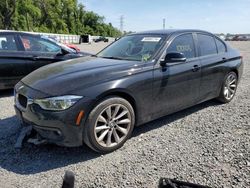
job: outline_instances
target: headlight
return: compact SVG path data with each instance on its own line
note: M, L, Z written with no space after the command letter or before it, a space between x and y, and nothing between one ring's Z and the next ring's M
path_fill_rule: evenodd
M47 110L59 111L68 109L69 108L75 104L76 102L82 98L82 96L67 95L65 96L54 97L42 99L35 99L34 102L35 103L39 105L42 109Z

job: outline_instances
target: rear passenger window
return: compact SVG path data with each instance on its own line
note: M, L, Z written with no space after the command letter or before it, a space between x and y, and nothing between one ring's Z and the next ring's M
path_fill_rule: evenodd
M195 57L195 50L193 38L192 34L185 34L180 36L179 36L175 38L168 48L167 50L168 54L170 52L180 52L184 54L186 58L191 58Z
M0 35L0 51L16 51L17 49L16 43L15 39L13 35Z
M203 56L214 54L217 54L217 50L215 42L214 37L208 35L202 34L198 34L198 42L200 51L200 55Z
M218 53L222 53L226 52L226 48L223 42L217 39L214 40L216 40L217 50L218 48Z

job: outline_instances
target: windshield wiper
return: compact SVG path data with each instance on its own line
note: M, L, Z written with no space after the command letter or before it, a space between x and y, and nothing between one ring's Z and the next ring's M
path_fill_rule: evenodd
M100 58L113 59L119 60L123 60L125 59L117 57L111 56L99 56Z
M132 59L125 58L110 56L104 56L92 55L95 57L103 58L110 59L121 60L134 61L138 61L140 60Z

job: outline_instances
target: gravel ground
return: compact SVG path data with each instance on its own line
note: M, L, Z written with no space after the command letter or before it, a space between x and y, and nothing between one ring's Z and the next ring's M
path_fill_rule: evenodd
M94 54L100 51L108 45L112 43L110 42L105 43L107 42L102 42L94 43L94 41L91 45L82 43L81 45L77 45L80 49L82 51Z
M54 187L52 188L60 187L65 170L72 170L76 175L76 187L156 187L160 177L166 177L208 185L214 187L250 187L250 73L250 42L235 42L231 44L240 50L245 60L244 74L235 98L231 103L223 105L217 103L213 101L206 102L183 111L165 117L139 127L135 130L132 138L126 142L122 148L112 153L105 155L100 155L93 152L85 146L80 148L65 148L52 145L34 146L26 143L21 150L14 149L14 145L20 130L20 126L14 114L12 91L7 91L1 92L0 101L0 187ZM81 49L91 49L91 46L81 45ZM96 43L92 51L98 51Z

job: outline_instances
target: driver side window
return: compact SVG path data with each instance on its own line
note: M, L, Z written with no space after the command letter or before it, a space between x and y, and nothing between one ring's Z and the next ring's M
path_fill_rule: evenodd
M61 51L61 49L60 47L56 45L51 42L45 40L38 37L27 36L23 35L25 36L21 36L21 40L24 47L25 51L36 52L54 53L57 53Z
M195 56L195 50L193 38L192 34L184 34L180 36L179 36L174 39L170 45L167 50L167 53L174 52L176 52L183 53L187 59L194 58Z

